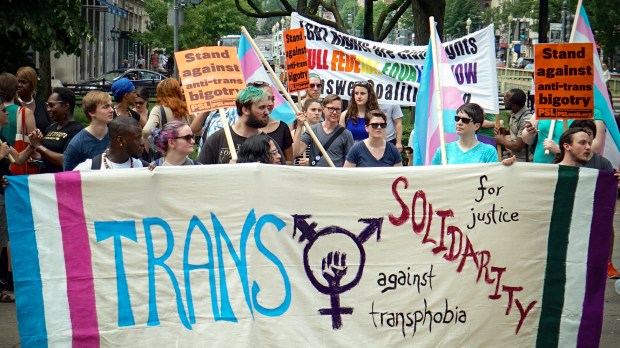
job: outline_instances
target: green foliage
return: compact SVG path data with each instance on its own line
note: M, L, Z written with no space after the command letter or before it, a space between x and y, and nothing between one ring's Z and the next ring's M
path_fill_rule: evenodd
M470 32L475 31L486 25L483 22L484 18L481 14L480 2L476 0L447 0L446 5L444 23L444 31L445 41L467 35L466 22L469 17L472 22L470 28Z
M243 15L236 9L234 0L217 0L213 1L204 1L195 7L189 6L184 9L184 26L179 27L179 51L204 46L212 46L217 45L217 40L222 36L233 34L240 34L242 24L251 33L256 32L256 20ZM172 51L174 43L173 32L173 27L167 25L167 15L168 7L172 7L172 0L145 0L145 9L150 18L149 32L137 35L136 38L154 47L166 48L168 51Z

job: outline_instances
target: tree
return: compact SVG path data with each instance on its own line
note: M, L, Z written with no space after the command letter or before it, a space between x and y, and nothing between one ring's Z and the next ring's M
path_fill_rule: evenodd
M446 3L444 27L445 42L452 39L463 36L467 33L466 24L467 18L471 19L470 33L482 27L484 18L481 15L481 11L480 2L476 0L447 0Z
M65 0L61 1L53 0L9 0L10 4L3 6L0 15L0 41L13 43L13 50L7 51L2 49L3 54L0 65L7 69L7 67L14 67L10 71L15 73L14 61L24 61L18 57L24 57L29 48L39 52L39 75L40 79L38 95L45 98L51 93L50 51L55 51L56 58L63 54L70 54L81 55L80 46L83 40L93 40L85 19L81 16L82 8L80 0Z

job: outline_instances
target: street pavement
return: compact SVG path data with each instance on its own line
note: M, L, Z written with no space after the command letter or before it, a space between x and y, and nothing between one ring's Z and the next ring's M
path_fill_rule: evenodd
M607 284L605 298L604 319L600 347L607 348L615 348L620 347L620 294L616 294L614 286L615 280L607 280ZM18 333L15 304L0 303L0 348L6 348L21 347ZM614 248L614 264L620 267L620 201L618 201L616 207L616 211L614 219L614 225L616 233L616 242Z

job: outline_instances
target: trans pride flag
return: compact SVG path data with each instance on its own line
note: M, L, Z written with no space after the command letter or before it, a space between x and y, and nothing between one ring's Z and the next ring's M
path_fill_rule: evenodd
M444 134L446 143L457 140L454 117L458 108L464 103L444 50L440 49L438 62L433 62L433 49L430 39L423 69L417 99L414 129L414 165L430 165L435 153L440 146L440 137L438 117L438 105L440 101L444 126ZM440 39L435 30L436 47L442 47ZM436 87L439 83L441 96L437 95ZM439 81L437 81L433 70L438 70Z
M594 103L594 107L600 111L604 122L608 130L604 148L602 154L611 161L615 168L620 168L620 134L614 116L606 86L602 77L603 73L600 59L589 20L584 7L581 1L573 27L574 34L571 41L576 43L591 42L594 46Z
M295 113L291 107L274 86L274 83L265 69L260 59L250 43L242 32L238 49L238 56L246 83L257 81L262 81L270 83L275 98L274 102L275 106L274 110L270 114L271 117L289 124L295 120Z

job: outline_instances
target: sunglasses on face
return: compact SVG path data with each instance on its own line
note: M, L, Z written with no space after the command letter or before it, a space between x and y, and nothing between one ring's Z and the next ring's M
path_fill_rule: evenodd
M64 103L64 101L54 101L52 102L46 102L45 105L50 108L53 108L55 104L62 103Z
M358 81L354 83L354 86L368 86L369 84L369 82L367 81Z
M461 117L457 115L454 118L456 122L460 121L465 124L469 124L472 120L471 118L467 118Z
M260 88L270 86L268 83L261 81L255 81L250 83L249 82L248 86L257 87L255 88Z
M175 137L174 139L183 139L188 142L192 142L190 141L195 138L194 137L192 134L187 134L187 135Z
M324 108L329 112L327 113L341 112L341 109L337 108L329 107Z
M376 129L380 127L382 129L386 128L387 127L387 123L371 123L368 125L374 129Z
M311 89L320 88L322 87L322 84L320 83L318 84L310 84L310 87Z

